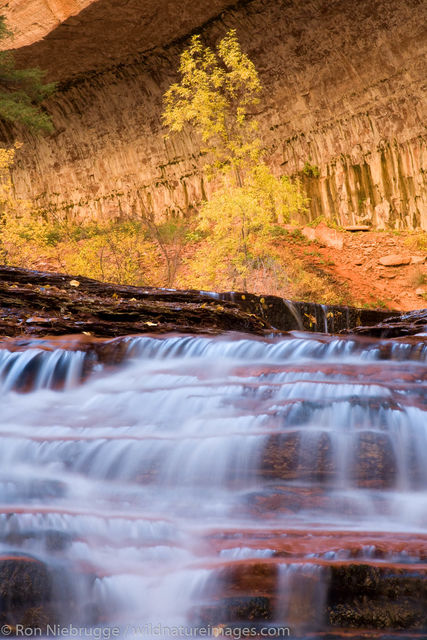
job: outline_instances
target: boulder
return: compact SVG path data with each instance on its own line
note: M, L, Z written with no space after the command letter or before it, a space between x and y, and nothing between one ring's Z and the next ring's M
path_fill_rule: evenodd
M379 264L389 267L398 266L404 266L410 264L412 258L407 257L397 254L390 254L379 259Z
M305 227L302 229L302 233L308 240L312 241L316 240L323 245L332 248L340 250L343 248L344 234L334 229L329 227L324 223L320 223L317 227L313 228L309 227Z
M303 227L301 231L304 236L310 241L312 241L312 242L316 240L315 229L312 227Z

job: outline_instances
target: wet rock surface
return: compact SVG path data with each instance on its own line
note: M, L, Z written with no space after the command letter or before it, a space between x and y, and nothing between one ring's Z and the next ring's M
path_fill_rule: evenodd
M261 296L244 292L229 292L214 295L221 300L234 302L249 313L253 313L262 318L278 330L285 331L300 329L306 331L336 333L346 330L352 331L354 327L361 325L375 325L394 315L394 312L370 309L363 309L334 305L321 305L313 303L286 300L277 296Z
M241 622L253 624L254 622L265 621L270 621L274 614L272 603L270 598L259 596L255 597L247 596L243 596L223 599L216 605L207 606L197 613L196 620L198 624L209 625L228 624Z
M13 535L3 536L1 540L3 545L18 549L42 541L45 556L43 560L23 552L15 551L0 556L0 625L6 625L6 632L0 632L3 636L40 635L47 632L47 625L51 628L50 634L54 633L55 625L90 626L99 622L100 608L86 600L82 608L82 594L86 593L96 578L87 566L84 571L77 570L64 561L64 554L72 542L72 534L61 531L48 530L43 532L37 531L17 532Z
M328 434L322 433L313 438L306 437L300 432L296 431L280 436L272 436L263 453L261 468L261 473L267 477L271 476L285 480L310 480L321 483L331 481L336 475L337 471L331 450L331 443Z
M275 296L261 296L240 292L214 294L209 292L147 288L109 284L83 277L0 266L0 334L11 337L29 335L38 336L86 333L96 337L107 337L140 333L188 332L195 333L238 331L262 335L276 330L287 331L296 329L334 333L362 325L375 325L370 333L359 332L364 335L381 335L380 327L394 312L321 305L302 302L291 302ZM392 335L407 335L409 332L395 330Z
M414 572L402 569L353 564L339 567L330 567L330 583L328 597L328 616L330 625L344 627L356 627L400 629L427 629L427 583L425 570Z
M355 327L351 332L357 335L361 335L373 337L388 338L407 336L418 336L418 334L425 334L427 331L427 309L421 309L399 315L393 315L372 326L363 326ZM424 336L420 335L418 340L421 342ZM342 333L349 333L348 329Z
M397 638L409 638L413 636L399 635L399 631L418 632L427 631L427 617L426 566L414 569L388 563L384 565L349 562L343 563L320 559L317 567L291 556L287 565L272 561L263 563L241 562L220 570L218 583L222 590L217 595L228 593L227 597L219 597L217 602L193 612L194 620L199 623L226 626L241 622L248 624L262 620L274 622L281 618L291 627L297 638L323 638L329 629L334 638L333 629L346 629L349 638L355 637L350 630L358 628L367 637L381 630L393 630ZM279 587L280 574L289 575L292 603L291 607ZM317 604L317 633L312 633L313 611L307 608L309 602ZM312 630L306 634L302 631L310 617ZM324 599L317 597L323 588L327 591Z
M67 275L3 267L0 270L0 333L7 336L32 335L58 335L87 332L94 336L113 336L148 332L160 333L176 331L198 333L204 332L239 331L260 334L271 328L267 322L242 310L237 304L214 301L207 295L194 291L174 291L107 284L86 278L74 278Z
M395 452L391 440L387 434L370 431L364 431L357 435L354 444L354 459L350 473L353 482L359 487L385 489L394 487L398 479L398 469Z
M13 557L0 557L0 600L1 606L0 623L11 626L12 631L18 623L28 627L38 627L45 629L47 624L54 621L55 617L52 609L53 591L52 578L45 564L31 557L17 555Z
M398 471L395 454L388 434L369 431L364 431L352 437L347 451L341 451L345 458L341 460L343 467L339 464L333 442L327 432L317 432L306 434L296 431L279 436L271 436L263 452L260 470L263 476L277 479L307 481L320 485L331 484L338 481L344 466L348 468L352 484L362 488L390 488L396 485Z

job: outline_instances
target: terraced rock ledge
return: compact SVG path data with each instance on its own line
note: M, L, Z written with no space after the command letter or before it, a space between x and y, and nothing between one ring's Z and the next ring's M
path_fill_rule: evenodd
M88 333L96 338L143 333L187 332L192 333L216 333L234 331L263 335L276 331L303 330L334 333L344 331L379 337L415 335L422 332L427 322L427 311L423 310L397 316L396 312L321 305L303 302L293 302L274 296L258 296L244 292L214 293L191 290L172 290L109 284L83 277L0 266L0 335L12 337L29 335L36 336Z

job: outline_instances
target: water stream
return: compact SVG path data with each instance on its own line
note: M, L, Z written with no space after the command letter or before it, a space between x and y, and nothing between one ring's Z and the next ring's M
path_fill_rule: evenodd
M323 627L331 566L353 560L415 566L425 563L427 516L427 465L426 345L329 337L297 333L279 338L165 336L127 338L126 359L116 367L94 363L93 356L83 351L45 350L35 345L24 351L0 351L0 504L0 551L3 556L26 554L68 573L73 607L63 613L63 621L86 625L218 625L236 622L233 605L253 599L268 612L259 616L271 625L288 625L300 635ZM272 573L262 586L255 576L261 562Z

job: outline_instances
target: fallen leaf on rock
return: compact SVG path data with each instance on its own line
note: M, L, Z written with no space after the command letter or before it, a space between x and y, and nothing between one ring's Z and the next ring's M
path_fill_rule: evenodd
M304 314L312 323L316 324L317 322L316 318L313 315L305 313Z
M69 283L70 286L77 287L80 285L80 282L76 280L71 280Z

